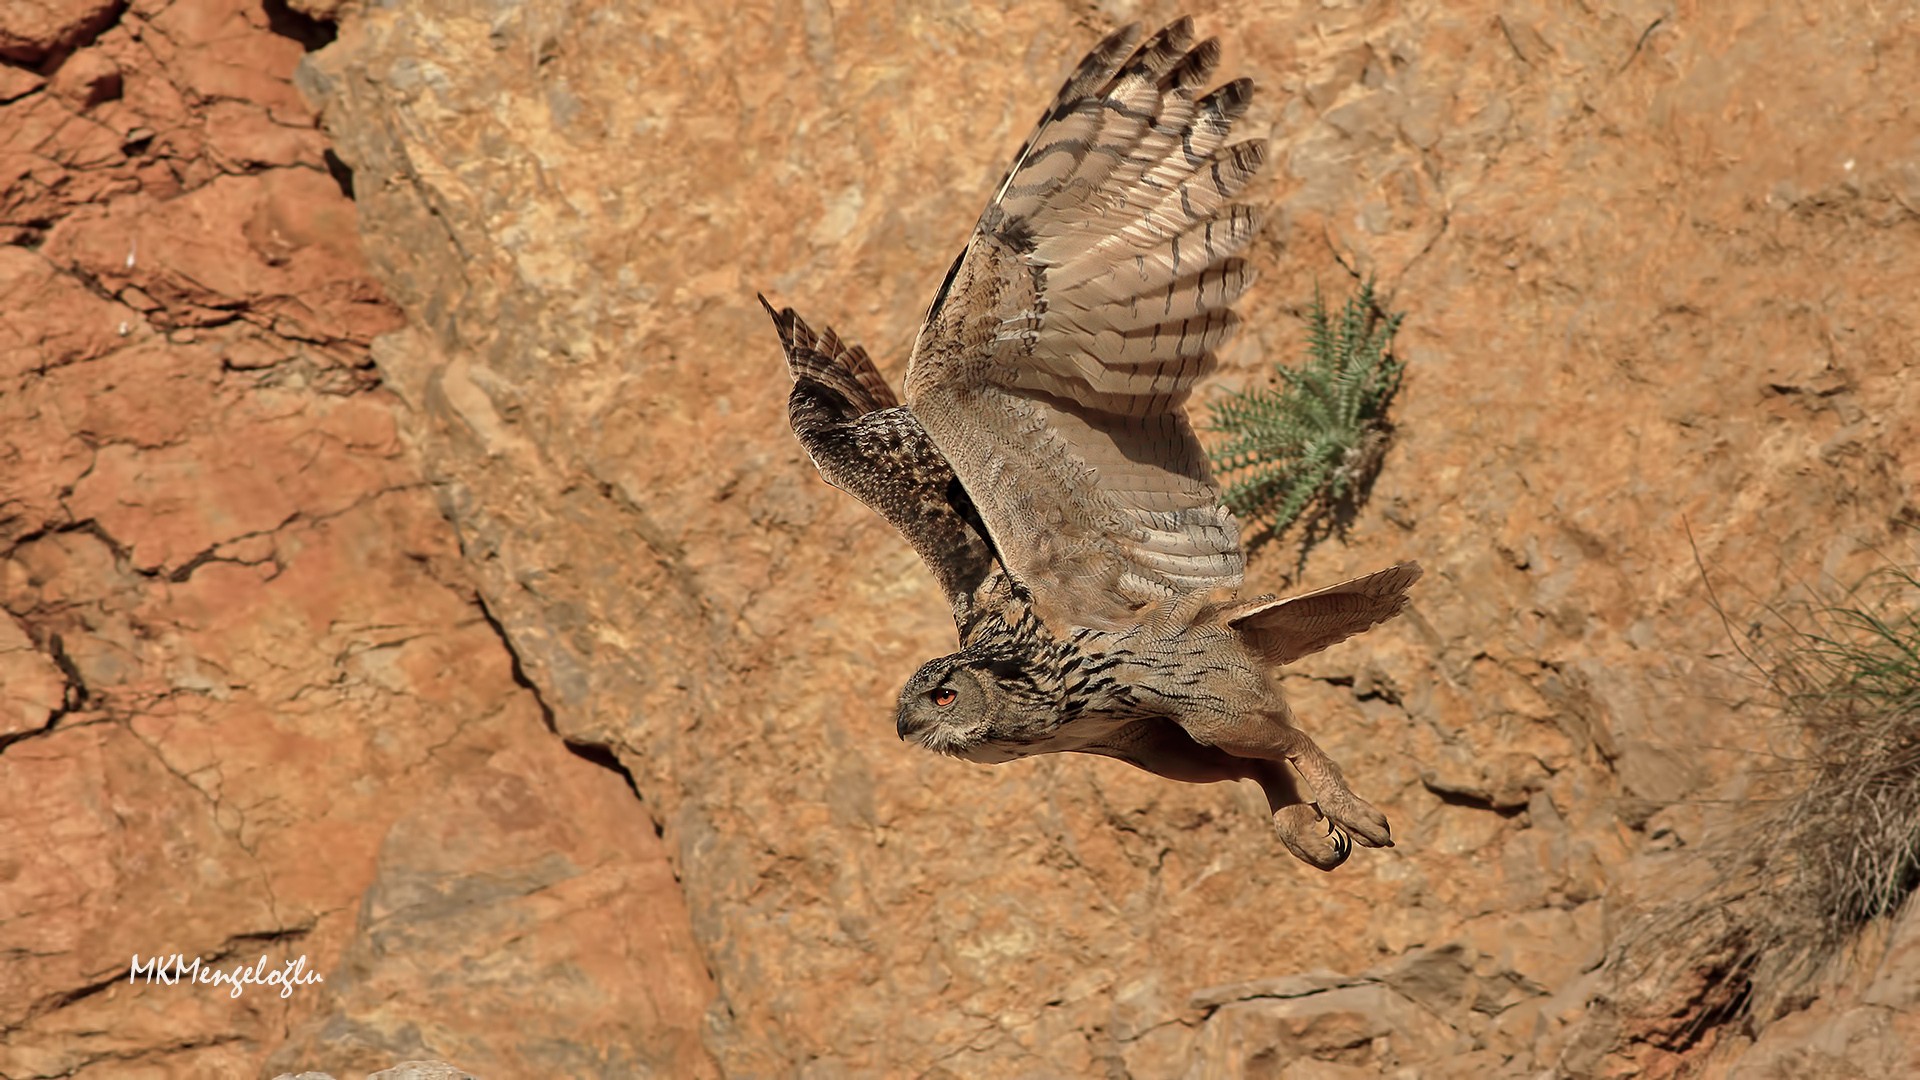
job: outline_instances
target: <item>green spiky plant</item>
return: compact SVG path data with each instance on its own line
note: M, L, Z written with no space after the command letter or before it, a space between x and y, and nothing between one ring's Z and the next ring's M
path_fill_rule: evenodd
M1306 533L1360 493L1377 469L1391 429L1384 415L1400 384L1404 364L1387 351L1403 317L1380 309L1370 279L1346 300L1337 320L1330 317L1318 289L1308 315L1307 360L1299 369L1276 365L1281 385L1235 393L1211 404L1211 431L1227 438L1211 455L1216 472L1224 479L1224 503L1245 522L1264 525L1267 538L1277 537L1303 518Z

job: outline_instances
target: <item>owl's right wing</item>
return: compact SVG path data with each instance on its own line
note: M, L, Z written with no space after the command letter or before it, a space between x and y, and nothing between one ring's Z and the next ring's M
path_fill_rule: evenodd
M896 528L930 569L949 601L962 641L968 637L979 612L980 589L994 571L992 552L965 491L914 416L895 401L892 392L863 349L843 344L830 329L818 335L790 308L777 311L760 296L779 333L794 385L789 398L789 423L824 480L858 498Z
M1238 325L1230 305L1252 281L1252 270L1238 255L1255 235L1255 211L1232 201L1264 161L1264 143L1226 141L1252 95L1245 78L1200 95L1220 52L1216 41L1193 42L1191 20L1180 19L1136 49L1138 27L1125 27L1096 46L1062 88L1021 151L936 300L915 345L907 376L906 400L974 500L1006 570L1034 596L1037 609L1087 625L1121 622L1155 600L1240 584L1245 570L1236 521L1226 510L1183 406L1192 386L1214 368L1214 351Z

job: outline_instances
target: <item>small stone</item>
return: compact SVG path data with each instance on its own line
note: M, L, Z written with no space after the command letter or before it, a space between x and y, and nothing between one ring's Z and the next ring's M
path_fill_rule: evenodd
M116 62L99 49L83 49L69 57L53 75L48 85L49 91L81 109L119 98L122 92L122 71Z
M9 103L37 90L46 84L46 79L29 70L0 63L0 104Z
M320 22L332 22L337 21L341 9L347 0L289 0L288 7L292 10Z
M471 1074L447 1063L436 1061L411 1061L401 1063L389 1069L370 1075L366 1080L480 1080Z
M117 0L8 0L0 9L0 58L35 66L53 52L80 44L111 23L118 4Z

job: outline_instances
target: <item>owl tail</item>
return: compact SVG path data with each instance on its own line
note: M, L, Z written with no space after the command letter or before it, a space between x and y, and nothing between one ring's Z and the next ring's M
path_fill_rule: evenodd
M1262 598L1238 604L1220 613L1221 620L1241 632L1244 638L1263 658L1275 665L1288 664L1350 638L1400 614L1408 602L1408 589L1424 572L1416 562L1409 562L1300 596L1283 599Z

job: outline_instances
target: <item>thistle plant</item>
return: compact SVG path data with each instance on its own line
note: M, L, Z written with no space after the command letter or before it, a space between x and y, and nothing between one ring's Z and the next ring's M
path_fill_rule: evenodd
M1403 317L1380 310L1370 280L1346 301L1337 320L1331 319L1318 289L1309 312L1306 364L1297 369L1275 365L1282 384L1233 394L1211 404L1211 431L1228 438L1212 455L1215 470L1225 480L1224 502L1241 520L1265 525L1270 539L1304 518L1306 532L1363 492L1379 465L1391 428L1384 415L1400 384L1404 363L1391 357L1387 349Z

